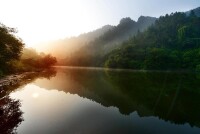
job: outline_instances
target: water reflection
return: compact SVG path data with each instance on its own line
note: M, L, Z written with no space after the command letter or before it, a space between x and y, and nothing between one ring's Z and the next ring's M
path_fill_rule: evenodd
M42 78L49 79L56 76L56 72L54 69L50 69L39 73L26 73L22 75L24 76L19 78L21 79L16 81L18 82L14 82L14 84L9 84L1 85L0 90L0 133L3 134L12 134L17 133L16 130L17 128L21 123L24 119L22 116L22 112L23 113L20 108L21 104L19 99L14 99L9 97L8 95L12 92L13 92L17 89L19 89L23 88L26 84L31 83L38 78ZM15 77L14 75L13 77ZM9 83L11 83L10 81Z
M22 74L21 75L17 80L15 79L12 81L17 81L12 84L11 84L12 82L8 80L6 80L8 84L0 85L0 98L2 98L7 95L9 95L9 94L17 89L21 88L27 84L32 82L39 78L44 78L50 80L51 77L55 77L56 75L56 70L53 68L40 72L36 73L37 72L30 72ZM16 76L11 76L14 77Z
M51 79L50 81L46 80L37 80L36 83L39 86L48 89L57 89L66 92L66 93L77 94L82 97L86 97L107 107L112 106L117 107L122 114L128 115L136 110L140 116L158 116L163 119L167 121L171 121L178 124L190 123L191 126L196 126L200 127L200 113L199 115L200 107L200 84L197 78L196 74L188 73L177 73L155 72L140 72L112 71L79 69L75 69L71 68L66 69L62 68L64 69L59 69L57 76Z
M106 133L124 133L122 134L136 133L200 133L200 116L199 112L200 108L200 85L198 75L190 73L176 73L154 72L119 71L95 69L65 68L57 68L56 76L49 79L40 78L22 88L18 91L10 95L13 98L22 100L23 104L21 109L24 113L24 117L25 121L20 125L17 131L20 133L36 133L40 134L47 133L95 133L99 134Z
M15 100L10 98L11 97L6 96L6 97L0 99L0 133L3 134L12 134L16 133L16 129L20 124L23 120L22 114L23 114L21 110L20 111L20 106L21 104L19 100Z
M112 133L119 134L127 134L134 133L139 134L148 133L152 134L161 133L179 133L183 134L192 133L199 133L199 129L195 127L193 128L188 124L181 125L177 125L161 120L157 117L140 117L137 112L132 112L129 116L120 114L117 108L113 107L105 107L101 105L86 98L82 98L77 95L75 95L54 90L49 91L43 88L41 88L33 84L29 84L21 90L9 95L13 98L17 98L23 101L23 105L21 109L25 112L24 115L25 121L21 124L17 130L18 133L39 134L62 134L67 133L74 134L78 133L85 134L108 134ZM31 96L34 92L40 95L36 98Z

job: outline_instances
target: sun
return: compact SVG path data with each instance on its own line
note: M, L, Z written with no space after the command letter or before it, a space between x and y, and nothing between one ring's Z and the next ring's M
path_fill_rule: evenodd
M63 39L74 36L78 36L80 34L91 31L99 27L96 25L95 21L91 21L92 18L94 18L94 13L89 10L87 6L83 1L77 0L74 1L70 0L69 1L63 0L58 1L41 1L39 5L36 1L32 4L36 6L31 6L30 9L27 9L29 15L27 16L25 15L28 21L24 22L19 22L18 30L19 30L18 36L22 38L25 43L27 47L31 47L36 49L39 50L43 50L43 46L40 44L51 41L56 40ZM36 10L32 7L37 7L37 10Z
M34 98L38 98L39 96L39 94L37 93L33 93L32 96Z

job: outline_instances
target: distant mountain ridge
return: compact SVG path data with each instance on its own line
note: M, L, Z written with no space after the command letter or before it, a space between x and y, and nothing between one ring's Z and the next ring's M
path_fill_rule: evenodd
M96 50L98 50L98 53L105 54L117 47L123 42L127 40L131 37L135 35L140 31L144 31L147 27L151 25L155 22L156 18L150 17L145 17L143 16L138 19L138 22L135 21L128 17L127 18L123 18L121 19L119 24L106 32L102 35L94 40L95 41L90 42L86 48L80 48L82 49L86 49L86 51L88 50L91 52L92 49L95 54L97 53ZM88 51L87 53L89 53Z
M138 20L137 22L128 17L126 18L121 19L119 24L106 32L92 41L87 44L83 46L77 51L73 53L65 59L65 65L80 66L98 66L100 62L100 60L96 60L96 59L100 59L108 53L114 49L120 46L125 41L143 31L153 24L154 24L157 19L158 18L141 16Z
M79 53L82 49L87 53L96 53L96 51L92 52L90 52L91 48L95 48L96 46L100 46L96 48L98 48L98 52L102 52L105 54L111 51L115 48L123 44L121 43L125 41L126 41L130 38L135 35L139 32L143 32L157 20L158 19L154 17L144 16L140 16L137 21L135 21L128 17L126 18L121 19L118 25L116 26L106 25L101 28L95 30L87 33L82 34L76 37L62 39L44 43L40 44L41 48L43 46L42 51L45 51L54 55L58 58L62 58L63 59L70 56L73 56L74 53ZM200 17L200 7L193 9L194 13L198 16ZM186 12L185 13L189 15L192 10ZM88 51L85 51L86 49L88 49Z
M165 16L161 16L155 23L155 24L150 27L145 31L133 37L127 41L123 43L123 45L109 53L104 59L107 59L104 61L102 60L101 66L104 62L104 66L110 68L122 68L152 70L187 70L200 71L200 27L200 19L197 15L199 8L190 11L191 13L179 12L171 13L170 15L166 14Z
M154 24L157 18L146 16L140 16L137 22L128 17L126 18L121 19L119 24L112 29L110 30L100 37L99 38L99 40L97 39L93 44L94 45L98 44L98 42L100 40L102 40L100 44L105 46L103 50L104 52L109 51L113 49L113 46L118 46L123 42L127 40L131 37L135 35L139 32L141 32L147 29L150 25Z
M56 40L51 42L40 44L44 46L43 52L44 51L45 51L54 55L59 58L65 58L71 55L75 52L77 52L81 49L85 48L88 48L84 46L91 45L89 46L93 45L96 46L102 44L100 45L105 46L103 50L112 50L115 45L119 45L120 44L124 41L128 39L132 36L137 34L138 31L144 31L147 27L151 25L155 22L156 18L152 17L148 17L142 16L138 19L138 22L133 21L131 18L123 18L117 26L106 25L101 28L98 29L91 32L85 33L80 35L76 37L68 38L60 40Z
M79 48L92 41L96 38L100 36L109 30L110 30L115 26L108 25L106 25L102 27L93 31L86 33L80 34L79 36L75 37L67 38L53 41L40 44L41 45L45 48L41 49L46 52L50 53L60 58L61 57L63 58L78 50Z
M141 31L143 31L147 29L150 25L148 24L153 24L155 21L156 20L158 19L154 17L144 16L140 16L138 19L137 23Z
M187 16L188 15L192 12L190 11L194 11L195 15L199 17L200 17L200 7L198 7L196 8L186 12Z

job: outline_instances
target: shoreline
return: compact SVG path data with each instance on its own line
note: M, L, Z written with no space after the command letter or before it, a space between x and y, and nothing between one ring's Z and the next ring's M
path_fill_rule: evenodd
M29 79L28 76L32 74L41 73L42 73L49 69L45 68L45 69L34 70L30 71L24 71L18 72L7 74L1 77L0 78L0 90L2 86L9 86L14 85L18 83L23 80L28 79Z
M0 99L5 96L7 95L14 90L35 80L37 78L48 78L52 77L56 75L56 71L55 70L51 70L45 69L41 71L40 71L21 72L21 73L7 75L1 78L0 79Z
M85 69L94 70L111 71L118 71L133 72L151 72L160 73L158 72L165 73L169 73L171 72L174 73L172 72L177 73L198 73L198 72L190 70L148 70L140 69L136 70L138 69L134 69L118 68L111 68L101 67L97 67L87 66L89 67L83 66L69 66L61 65L57 65L55 66L51 66L54 68L60 68L75 69L80 69L87 70Z
M7 76L0 78L0 99L1 99L8 95L17 88L18 88L23 85L30 82L31 80L32 79L28 76L35 74L35 72L23 72L25 73L15 74L7 75Z
M24 73L14 74L7 75L5 76L0 78L0 89L2 89L2 87L6 86L10 86L15 85L24 80L25 79L29 79L27 77L28 75L36 73L37 72L22 72Z

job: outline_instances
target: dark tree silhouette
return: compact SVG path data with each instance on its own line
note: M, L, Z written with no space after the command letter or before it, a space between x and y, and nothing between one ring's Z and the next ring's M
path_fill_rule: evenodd
M22 114L24 113L20 110L20 108L21 104L19 100L14 100L7 96L1 99L0 100L0 133L3 134L14 134L16 133L16 129L20 124L23 120Z

